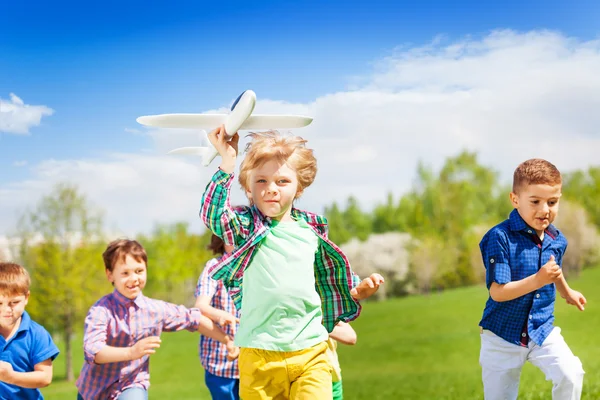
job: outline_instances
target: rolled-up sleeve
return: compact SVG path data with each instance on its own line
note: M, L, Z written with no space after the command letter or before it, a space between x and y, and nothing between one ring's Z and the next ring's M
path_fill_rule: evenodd
M486 269L486 283L488 290L494 281L499 284L505 284L512 281L512 275L509 263L509 246L507 236L498 230L491 230L482 240L480 246L483 262Z
M99 352L106 346L108 323L108 313L105 307L99 306L93 306L89 311L86 317L84 327L84 341L83 339L84 355L85 361L89 363L94 363L95 355Z

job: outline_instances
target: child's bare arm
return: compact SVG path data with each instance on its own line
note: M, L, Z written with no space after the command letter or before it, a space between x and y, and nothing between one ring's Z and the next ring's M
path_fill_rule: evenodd
M332 338L341 343L348 345L355 345L357 341L357 335L353 328L352 328L350 324L340 321L334 328L332 332L328 335Z
M52 359L48 359L46 360L34 365L34 371L28 372L20 372L14 371L11 364L0 360L0 381L24 388L35 389L46 387L52 382L53 372L52 363Z
M571 289L566 281L565 277L561 274L560 278L555 282L557 290L562 298L564 298L568 304L576 306L581 312L585 309L585 305L587 301L583 294L575 290Z
M211 297L205 295L201 295L197 297L194 307L199 309L203 314L214 322L222 326L228 324L235 329L236 325L239 321L236 316L226 311L215 308L210 305Z
M224 332L210 319L203 315L200 319L199 324L198 331L203 335L209 337L218 341L223 344L227 346L227 358L230 360L236 359L239 354L239 348L234 345L233 338L228 335Z
M121 347L105 346L95 355L94 362L97 364L103 364L136 360L146 355L150 355L156 353L155 349L160 347L161 339L157 336L150 336L140 340L131 347Z
M367 278L363 279L357 286L352 289L350 293L354 299L359 300L365 299L373 295L378 290L380 285L384 283L384 279L380 274L374 273Z
M489 292L493 300L499 302L503 302L512 300L534 291L546 285L554 282L560 280L562 276L562 272L556 263L553 256L551 256L550 260L535 274L521 280L509 282L505 284L499 284L496 282L492 282Z

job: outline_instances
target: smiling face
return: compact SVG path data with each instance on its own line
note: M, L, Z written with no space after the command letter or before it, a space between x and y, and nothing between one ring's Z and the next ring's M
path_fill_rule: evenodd
M127 298L134 299L141 293L146 284L147 272L147 268L146 263L142 260L138 261L130 255L126 255L125 260L119 259L115 263L112 271L106 270L108 280L112 283L118 292Z
M22 294L18 295L0 295L0 328L3 330L11 330L15 325L22 315L28 302L29 294L28 292L26 295Z
M293 202L301 193L299 189L297 174L295 170L289 167L287 163L280 163L274 160L270 160L250 171L246 193L248 197L264 215L275 220L283 221L287 221L291 220L291 210Z
M515 192L510 193L510 198L513 205L517 210L527 225L534 229L540 237L546 228L552 223L558 214L559 202L561 195L561 185L535 184L530 184L521 186L516 194Z

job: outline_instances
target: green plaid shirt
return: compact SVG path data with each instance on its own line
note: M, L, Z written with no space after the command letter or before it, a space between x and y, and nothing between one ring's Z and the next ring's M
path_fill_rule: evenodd
M208 273L213 279L222 280L232 298L237 309L241 309L244 270L249 266L255 253L270 230L271 219L265 216L254 206L231 207L229 199L230 189L233 179L233 174L228 174L219 169L213 176L207 187L202 199L200 217L209 229L224 240L227 244L235 246L235 251L225 256L217 263L209 267ZM327 221L325 217L293 208L291 214L294 219L304 219L319 238L319 244L314 263L316 283L315 287L321 299L324 326L330 333L338 321L348 322L358 318L362 306L350 295L350 290L360 282L360 278L351 270L348 259L343 253L327 236Z

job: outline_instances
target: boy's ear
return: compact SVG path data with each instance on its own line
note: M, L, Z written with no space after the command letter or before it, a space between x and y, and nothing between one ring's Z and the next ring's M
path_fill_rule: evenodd
M108 282L114 283L113 275L111 271L107 269L105 269L105 271L107 278L110 281Z
M519 204L519 199L517 194L513 192L511 192L509 196L510 198L511 204L512 204L514 208L518 208Z

